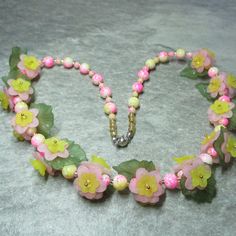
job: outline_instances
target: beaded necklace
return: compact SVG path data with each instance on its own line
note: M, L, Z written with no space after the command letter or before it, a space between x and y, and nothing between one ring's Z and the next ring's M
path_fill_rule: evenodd
M74 185L80 195L88 199L94 200L102 198L107 189L112 188L118 191L123 191L128 188L133 194L136 201L143 204L156 204L162 199L166 189L179 189L187 197L199 202L211 202L216 193L214 174L215 167L220 166L227 168L236 156L236 138L228 132L236 129L236 109L235 105L236 85L236 77L230 73L220 72L215 65L215 54L207 49L200 49L193 53L180 49L168 52L162 51L153 58L147 60L144 67L137 73L138 79L132 86L132 97L128 100L129 122L127 135L118 136L116 122L117 107L112 99L112 91L105 83L102 75L90 69L89 64L76 61L69 57L60 59L47 56L40 60L33 56L27 55L26 51L18 47L13 47L9 62L10 70L7 76L1 77L6 86L0 93L0 101L3 109L11 111L15 113L11 121L14 136L20 141L29 141L36 150L33 155L34 159L30 160L31 165L43 176L61 174L66 179L74 181ZM199 79L203 80L195 86L203 96L212 103L208 110L208 116L210 123L216 128L202 140L199 154L174 157L176 164L171 172L161 177L160 172L153 162L144 160L140 161L134 159L123 162L116 166L111 167L102 157L92 156L89 161L80 145L68 139L62 139L52 136L51 130L54 124L54 117L51 106L44 103L34 103L34 97L33 80L39 79L42 68L48 69L58 66L62 66L66 69L76 69L83 75L88 75L91 79L92 83L99 88L101 97L105 100L104 111L109 118L111 141L118 147L126 147L134 136L136 129L136 113L140 105L139 97L144 89L144 83L149 79L151 71L155 70L157 65L170 62L175 60L187 61L187 66L181 71L180 75L191 79Z

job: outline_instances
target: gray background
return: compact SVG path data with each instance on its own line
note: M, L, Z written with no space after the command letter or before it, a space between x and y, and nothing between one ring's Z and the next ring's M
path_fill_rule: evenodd
M213 49L216 53L220 68L235 73L236 37L235 15L236 7L235 0L228 1L224 0L193 1L181 0L149 1L145 0L121 1L31 0L0 0L0 74L5 75L8 70L8 57L12 46L17 45L28 48L32 54L42 57L48 55L64 57L69 56L91 64L93 69L104 74L107 85L111 86L119 110L118 117L119 132L124 133L127 128L127 101L131 93L131 87L136 78L136 74L146 59L153 56L162 49L158 44L162 43L174 48L183 47L190 50L206 47ZM70 183L60 177L54 178L50 177L47 181L39 177L29 164L33 148L26 143L19 143L13 138L9 120L12 114L0 112L0 125L0 235L156 235L234 235L236 228L235 220L236 216L236 166L223 174L219 168L216 174L218 193L212 204L198 204L186 200L181 193L169 192L163 206L158 208L144 207L137 204L130 195L116 193L111 197L99 203L92 203L79 197ZM194 88L195 81L185 79L177 75L184 65L174 64L160 66L151 76L150 82L145 85L145 92L141 98L141 107L137 117L137 134L128 148L118 150L112 146L108 133L108 121L103 112L103 102L99 97L98 89L90 84L89 78L84 78L74 70L68 71L58 68L45 72L37 85L37 101L53 105L59 137L67 137L80 143L89 156L94 153L103 156L113 165L131 158L153 160L161 169L162 174L170 170L173 165L172 157L187 154L198 154L200 141L205 134L211 131L206 114L209 104Z

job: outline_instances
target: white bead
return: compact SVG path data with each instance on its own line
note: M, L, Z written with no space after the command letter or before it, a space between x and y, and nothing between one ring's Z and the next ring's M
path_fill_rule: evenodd
M182 59L186 58L185 57L185 53L186 54L185 50L180 48L181 49L177 49L176 52L176 57L181 60Z
M205 163L210 164L208 165L212 165L213 161L211 156L209 154L203 153L201 154L199 155L201 156L199 156L201 160Z
M18 113L24 110L27 110L28 109L28 105L24 102L18 102L17 104L16 102L15 108L14 108L16 113Z

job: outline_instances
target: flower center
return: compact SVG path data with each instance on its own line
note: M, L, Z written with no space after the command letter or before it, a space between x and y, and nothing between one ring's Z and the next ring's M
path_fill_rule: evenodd
M27 69L32 70L36 70L38 69L40 65L40 61L36 58L33 56L29 56L25 55L23 62L24 65Z
M45 143L49 151L52 153L64 152L66 148L67 144L68 143L63 140L60 140L54 137L48 139L47 140L46 138Z
M12 81L11 84L11 85L15 91L21 93L29 91L30 87L30 82L20 78L17 79Z
M156 182L156 178L154 176L148 175L143 175L137 182L137 191L139 195L148 196L146 197L151 197L155 191L156 192L158 189L158 187Z
M33 122L34 115L33 114L33 113L27 110L28 111L23 111L19 113L16 114L16 124L22 127L24 127L28 125Z
M204 66L204 63L205 59L203 55L199 54L195 56L192 61L192 65L196 68L198 68Z

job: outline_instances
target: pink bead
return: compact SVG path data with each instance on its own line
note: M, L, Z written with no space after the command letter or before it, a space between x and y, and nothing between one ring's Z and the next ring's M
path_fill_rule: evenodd
M112 94L112 92L110 88L108 87L102 87L100 90L100 94L102 98L110 97Z
M133 107L128 107L128 112L131 113L136 113L136 109Z
M223 118L219 120L219 124L225 126L227 126L229 124L229 120L227 118Z
M175 52L174 51L170 51L169 53L168 51L168 56L170 57L174 57L175 56Z
M207 153L213 157L216 157L218 154L214 148L212 147L210 147L207 151Z
M34 135L31 140L31 142L32 146L36 147L40 145L40 144L44 142L45 138L42 134L34 134Z
M168 56L168 53L164 51L163 51L159 53L159 57L164 57Z
M192 58L192 53L191 52L187 52L186 55L187 58L190 59Z
M112 98L108 96L108 98L107 96L105 102L108 103L112 101Z
M143 87L142 83L138 82L134 83L132 87L134 91L138 93L142 93L143 89Z
M217 76L219 72L219 69L216 67L211 67L208 71L209 78L210 76L211 78Z
M230 97L229 97L225 95L220 97L219 98L220 101L229 102L231 101Z
M169 173L165 175L164 178L164 183L166 187L166 188L171 189L176 189L178 185L178 180L176 175L172 173Z
M22 101L20 97L19 96L15 96L13 99L13 103L16 104L17 104L17 103Z
M149 79L149 72L146 70L143 69L138 72L138 77L144 80L144 81Z
M69 69L73 67L74 63L72 58L68 57L66 57L65 59L64 57L63 64L64 68Z
M45 56L47 57L44 57L42 63L43 61L44 66L47 68L52 68L54 65L54 61L53 57L49 56Z
M98 85L103 82L103 78L102 75L98 74L94 74L92 78L92 82L94 85Z
M80 73L84 75L88 74L89 72L89 65L86 63L82 63L80 66Z
M79 62L75 62L74 64L74 68L77 69L81 68L80 67L80 63Z
M104 83L100 83L99 86L100 89L104 87L105 87Z
M116 103L110 102L108 104L107 102L105 106L108 108L108 112L109 114L114 113L114 114L117 113L117 108L115 104Z
M111 182L111 181L110 177L106 174L102 175L103 182L106 184L107 187Z

